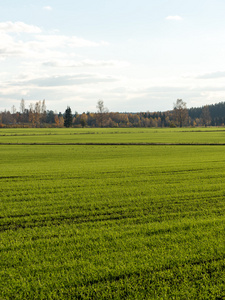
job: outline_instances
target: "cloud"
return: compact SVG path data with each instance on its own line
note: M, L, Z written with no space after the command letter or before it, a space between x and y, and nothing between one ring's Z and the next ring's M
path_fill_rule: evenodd
M12 82L11 85L16 86L29 86L48 87L53 87L77 85L90 84L95 84L105 82L114 82L118 80L114 77L110 76L104 76L96 74L77 74L73 75L58 75L42 77L31 79L32 80Z
M95 42L88 40L75 36L54 35L37 35L36 38L41 42L45 44L46 46L51 47L68 47L72 48L83 47L93 47L104 46L108 44L104 42Z
M106 61L102 60L93 60L85 59L87 60L80 61L60 60L52 60L43 62L43 64L41 65L48 67L68 68L87 67L125 67L129 66L129 63L125 61L110 60Z
M187 86L154 86L147 88L142 88L136 89L132 87L122 88L108 89L108 92L104 91L104 100L107 105L107 100L111 101L112 98L118 102L115 107L120 107L119 111L130 111L134 112L143 111L163 111L173 109L173 103L179 98L183 99L187 104L188 107L199 106L215 103L217 101L214 99L224 99L225 95L225 87L221 86L216 88L212 86L199 86L195 87Z
M52 9L52 7L50 6L44 6L43 9L49 11L53 10Z
M175 16L168 16L167 15L166 20L170 20L179 21L183 20L183 18L177 15L173 15Z
M179 98L183 99L187 103L188 107L197 106L201 106L214 103L216 99L224 99L225 95L225 87L222 85L217 87L206 84L203 86L192 86L188 85L176 86L147 86L138 87L131 83L124 85L120 78L110 77L103 74L93 74L89 73L77 74L70 74L42 76L40 74L33 77L35 73L25 73L17 74L14 78L8 77L8 81L5 73L0 74L0 78L3 83L0 88L0 92L1 104L3 105L2 110L8 106L8 110L14 104L19 107L20 98L24 98L27 104L32 101L35 102L39 99L46 99L48 108L53 110L64 111L67 105L80 112L87 111L95 111L96 105L98 99L103 99L107 107L112 111L130 111L134 112L143 111L163 111L169 109L173 109L173 103ZM10 99L15 101L9 104ZM4 107L3 101L6 103Z
M14 56L15 57L17 56L21 58L27 59L31 59L33 60L35 56L35 63L39 60L47 60L71 56L74 53L73 48L94 47L100 47L108 44L102 41L98 42L87 40L83 38L74 36L69 36L57 34L50 34L42 33L40 28L20 22L13 23L11 22L5 22L0 24L0 59L2 60L8 57ZM27 37L24 37L24 35L16 35L13 33L33 33Z
M22 22L14 22L7 21L9 22L0 22L0 32L4 32L19 33L41 33L41 29L38 27L33 25L29 25Z
M225 72L223 72L217 71L219 72L214 72L201 75L200 75L195 78L200 79L211 79L224 78L225 76Z

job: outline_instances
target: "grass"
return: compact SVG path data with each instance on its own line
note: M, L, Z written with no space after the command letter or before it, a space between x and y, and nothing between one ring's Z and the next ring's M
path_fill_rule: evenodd
M102 146L0 145L0 299L225 299L225 244L224 240L225 222L225 185L225 159L223 146L124 146L110 145ZM39 141L39 130L33 132Z
M102 128L91 129L87 128L77 128L67 129L63 128L57 129L4 129L0 130L0 143L59 143L63 144L68 143L161 143L183 143L192 144L196 143L201 144L207 144L211 143L220 144L225 144L225 128L178 128L174 129L164 128Z

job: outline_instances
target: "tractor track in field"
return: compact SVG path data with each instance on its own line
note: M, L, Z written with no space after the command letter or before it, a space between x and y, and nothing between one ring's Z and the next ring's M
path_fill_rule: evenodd
M80 146L225 146L225 143L92 143L86 142L88 143L0 143L0 145L33 145L52 146L61 146L65 145Z

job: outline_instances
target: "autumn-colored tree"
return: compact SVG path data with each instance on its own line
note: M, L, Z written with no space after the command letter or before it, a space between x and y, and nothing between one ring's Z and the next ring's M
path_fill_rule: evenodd
M119 125L123 127L127 127L126 126L129 121L128 115L123 113L118 115L120 115L119 121Z
M88 118L86 114L84 113L83 113L80 118L80 123L83 128L87 125L87 120Z
M128 118L129 116L129 122L131 122L134 127L140 127L141 125L140 118L138 114L129 114Z
M96 114L94 113L88 113L87 116L88 114L87 124L88 126L95 127L96 125Z
M56 127L59 127L59 123L60 124L58 115L55 115L54 120L56 124Z
M59 127L63 127L64 125L64 120L63 116L59 116Z

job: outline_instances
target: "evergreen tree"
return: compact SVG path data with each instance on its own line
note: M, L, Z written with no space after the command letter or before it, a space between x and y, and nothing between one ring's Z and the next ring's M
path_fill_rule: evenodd
M72 115L71 108L68 106L65 112L64 122L64 126L68 128L71 127L72 123Z
M201 116L203 123L203 124L206 128L209 124L210 126L211 121L211 117L209 109L209 108L207 105L203 107Z

